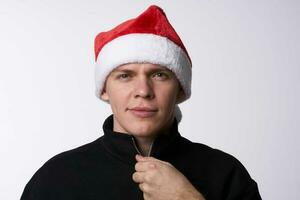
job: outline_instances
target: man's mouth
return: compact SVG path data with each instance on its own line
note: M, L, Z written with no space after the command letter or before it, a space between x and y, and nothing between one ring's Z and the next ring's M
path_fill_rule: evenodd
M134 108L130 108L129 111L135 116L141 118L146 118L151 117L155 115L157 113L158 109L149 107L132 107Z

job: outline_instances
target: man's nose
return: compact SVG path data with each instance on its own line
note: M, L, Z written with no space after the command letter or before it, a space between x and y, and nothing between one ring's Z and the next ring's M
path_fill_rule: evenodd
M145 77L141 77L136 81L135 90L135 97L139 97L151 99L155 96L154 95L153 86L151 80L148 79L150 78Z

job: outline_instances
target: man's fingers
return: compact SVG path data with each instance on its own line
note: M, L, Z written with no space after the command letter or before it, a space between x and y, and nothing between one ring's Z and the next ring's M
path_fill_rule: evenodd
M138 154L136 154L136 160L139 161L162 161L158 159L157 159L153 157L146 157L145 155L145 157Z
M137 183L141 183L145 182L144 177L144 172L135 172L134 174L133 172L132 179Z
M135 170L139 172L144 172L148 171L152 169L155 169L157 164L158 163L152 162L137 162L135 165Z
M140 190L144 192L144 193L148 192L148 185L145 183L140 183L139 186Z
M144 193L144 199L150 199L152 190L150 185L147 183L140 183L139 186L140 190Z
M167 165L171 166L173 165L168 162L161 160L158 159L153 157L145 157L138 154L136 154L136 156L135 156L137 161L140 162L156 162Z

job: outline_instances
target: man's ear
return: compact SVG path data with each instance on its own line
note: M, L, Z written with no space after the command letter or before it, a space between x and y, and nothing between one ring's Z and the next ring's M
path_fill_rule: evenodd
M185 96L184 90L180 87L179 86L179 90L177 95L176 102L177 104L183 101L183 100Z
M109 102L109 96L106 91L105 89L105 87L101 93L100 98L104 101Z

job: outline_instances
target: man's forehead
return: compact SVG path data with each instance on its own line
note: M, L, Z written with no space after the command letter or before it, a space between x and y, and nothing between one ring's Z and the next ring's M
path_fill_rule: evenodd
M128 63L130 64L125 64L118 67L113 70L112 72L123 71L134 71L142 69L149 70L161 70L170 71L167 67L156 64L146 63Z

